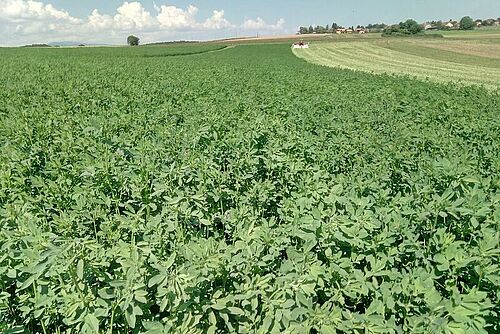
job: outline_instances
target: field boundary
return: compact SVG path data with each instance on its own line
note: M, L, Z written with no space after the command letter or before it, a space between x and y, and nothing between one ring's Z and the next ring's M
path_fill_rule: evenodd
M224 46L221 46L221 47L214 50L207 50L199 51L188 53L180 53L182 52L169 54L149 55L145 55L142 57L148 58L152 58L171 57L190 56L204 54L218 52L235 47L235 45L228 45Z

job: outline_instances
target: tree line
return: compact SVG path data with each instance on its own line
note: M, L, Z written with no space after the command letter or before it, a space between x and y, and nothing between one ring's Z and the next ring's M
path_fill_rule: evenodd
M370 30L371 31L379 29L380 31L388 25L382 23L380 24L370 24L366 26L361 25L345 27L338 24L334 22L331 25L327 24L326 26L318 25L314 26L310 25L309 27L301 26L298 32L300 34L311 34L330 33L334 33L338 29L349 29L353 30L358 29Z
M465 16L458 22L451 20L449 22L443 21L434 21L419 23L412 19L407 20L398 24L389 25L382 23L369 24L365 26L361 25L348 27L344 27L334 22L330 25L323 26L319 25L314 26L310 25L309 27L303 26L299 27L298 34L308 34L333 33L337 31L337 29L363 29L372 32L381 32L387 35L392 35L396 34L401 35L409 35L422 33L422 31L427 29L438 30L448 30L452 29L471 30L477 27L500 25L500 18L494 19L480 19L474 20L469 16ZM449 27L451 22L454 27Z
M416 21L412 19L409 19L405 21L398 24L387 27L383 30L383 36L402 35L413 35L422 34L424 30L434 27L429 23L424 23L420 24ZM475 28L476 24L472 18L468 16L461 18L460 22L454 22L450 20L451 25L453 28L457 28L461 30L471 30ZM451 29L449 24L444 24L443 27L445 29ZM435 28L432 30L440 30Z
M336 23L335 22L330 25L328 24L325 26L318 25L314 27L312 25L308 27L299 27L299 34L303 34L324 33L328 33L335 32L335 30L341 27Z

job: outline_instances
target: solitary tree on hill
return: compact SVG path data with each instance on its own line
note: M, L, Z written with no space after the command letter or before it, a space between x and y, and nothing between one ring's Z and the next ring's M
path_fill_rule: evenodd
M140 41L141 40L137 37L133 35L129 35L131 36L128 36L127 41L128 45L133 46L138 46Z

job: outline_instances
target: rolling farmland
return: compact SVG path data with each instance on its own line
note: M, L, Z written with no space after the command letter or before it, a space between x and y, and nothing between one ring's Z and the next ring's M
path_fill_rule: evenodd
M125 48L0 49L0 258L0 333L392 333L498 333L500 321L500 150L500 94L492 88L498 84L498 68L433 60L362 42L315 45L306 54L309 61L382 73L390 65L419 77L436 75L453 80L469 77L471 83L483 83L489 88L425 82L408 77L382 75L312 64L294 56L288 44L242 45L224 49L213 44Z
M500 61L498 54L500 44L486 44L428 40L386 40L319 43L313 44L310 49L294 51L297 56L315 64L334 67L338 67L381 74L389 74L406 75L425 80L427 79L445 83L452 81L468 84L483 85L490 89L497 89L500 85Z

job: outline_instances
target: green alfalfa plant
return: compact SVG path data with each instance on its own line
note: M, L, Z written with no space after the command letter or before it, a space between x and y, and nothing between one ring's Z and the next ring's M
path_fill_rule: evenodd
M495 151L498 97L482 90L447 87L413 80L316 67L297 60L285 46L245 46L189 57L142 57L157 52L177 54L205 50L199 45L170 47L157 51L148 48L106 49L107 56L72 54L70 60L56 53L49 59L24 50L1 50L13 63L4 67L11 84L1 92L7 105L0 121L0 240L0 308L15 310L0 315L3 326L16 331L49 332L213 332L351 332L357 330L396 332L424 330L433 332L476 331L481 326L495 333L498 316L498 241ZM30 64L37 64L38 72L28 71Z

